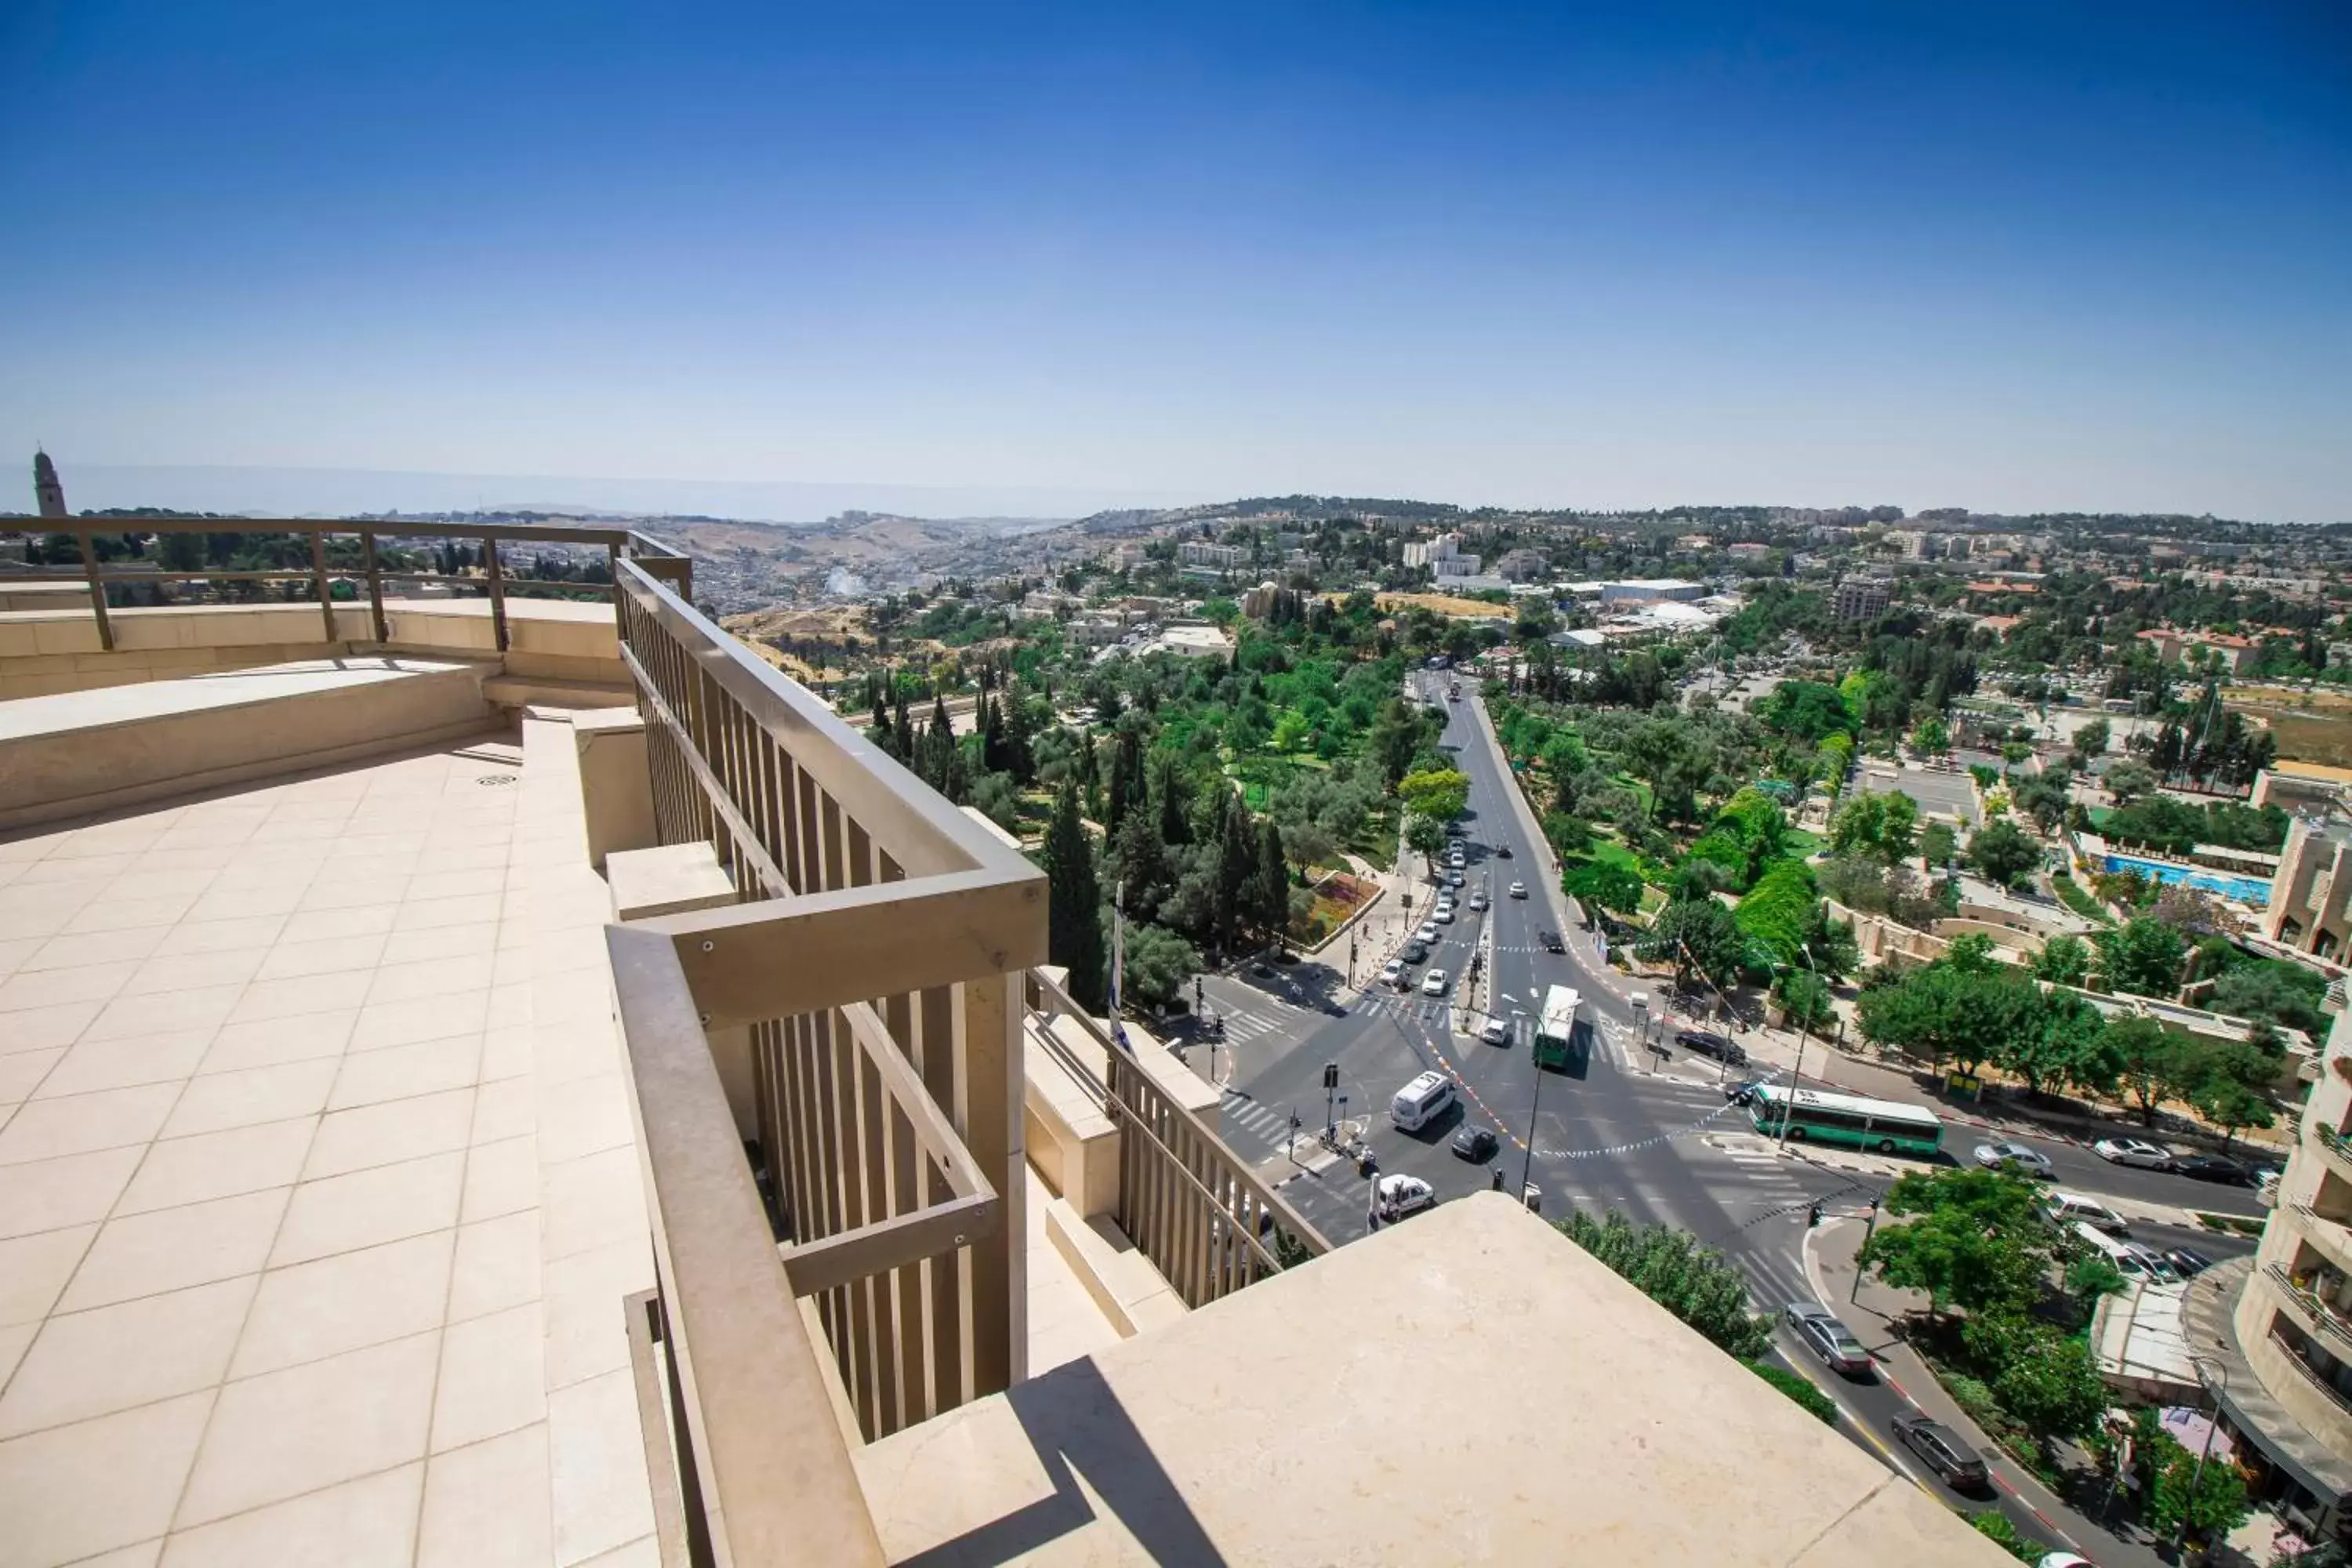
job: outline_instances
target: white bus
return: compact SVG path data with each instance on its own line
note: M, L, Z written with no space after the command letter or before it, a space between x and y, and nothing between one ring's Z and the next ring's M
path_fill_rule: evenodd
M1569 1064L1576 1014L1580 1005L1580 993L1570 987L1554 984L1549 988L1538 1022L1533 1052L1535 1065L1539 1068L1547 1067L1565 1068Z

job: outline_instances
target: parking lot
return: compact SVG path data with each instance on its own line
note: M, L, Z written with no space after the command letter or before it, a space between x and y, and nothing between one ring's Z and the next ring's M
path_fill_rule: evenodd
M1973 826L1978 820L1971 779L1964 771L1939 771L1903 764L1890 778L1884 764L1874 763L1864 767L1857 786L1866 793L1904 793L1917 802L1923 817L1940 817Z

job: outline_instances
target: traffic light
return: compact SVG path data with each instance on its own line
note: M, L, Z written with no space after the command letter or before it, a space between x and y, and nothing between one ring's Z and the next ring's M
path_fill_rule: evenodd
M1339 1087L1339 1070L1336 1063L1327 1063L1323 1070L1322 1087L1328 1090L1334 1090Z

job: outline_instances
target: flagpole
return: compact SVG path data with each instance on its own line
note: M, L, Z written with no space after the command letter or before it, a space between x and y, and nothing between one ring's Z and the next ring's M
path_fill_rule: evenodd
M1114 1039L1122 1047L1129 1045L1121 1016L1121 984L1123 974L1123 901L1124 885L1123 879L1115 885L1113 937L1109 994L1111 1031Z

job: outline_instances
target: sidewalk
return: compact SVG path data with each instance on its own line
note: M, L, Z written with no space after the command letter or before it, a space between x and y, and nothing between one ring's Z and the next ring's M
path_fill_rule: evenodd
M2060 1543L2106 1568L2168 1568L2167 1562L2145 1546L2110 1534L2057 1498L1979 1429L1941 1387L1920 1356L1893 1332L1894 1322L1904 1313L1925 1305L1924 1298L1864 1279L1854 1301L1848 1301L1855 1283L1854 1258L1865 1231L1862 1221L1837 1217L1808 1234L1802 1250L1808 1279L1821 1301L1832 1309L1879 1361L1879 1379L1910 1407L1955 1430L1985 1458L1998 1489L2024 1507Z

